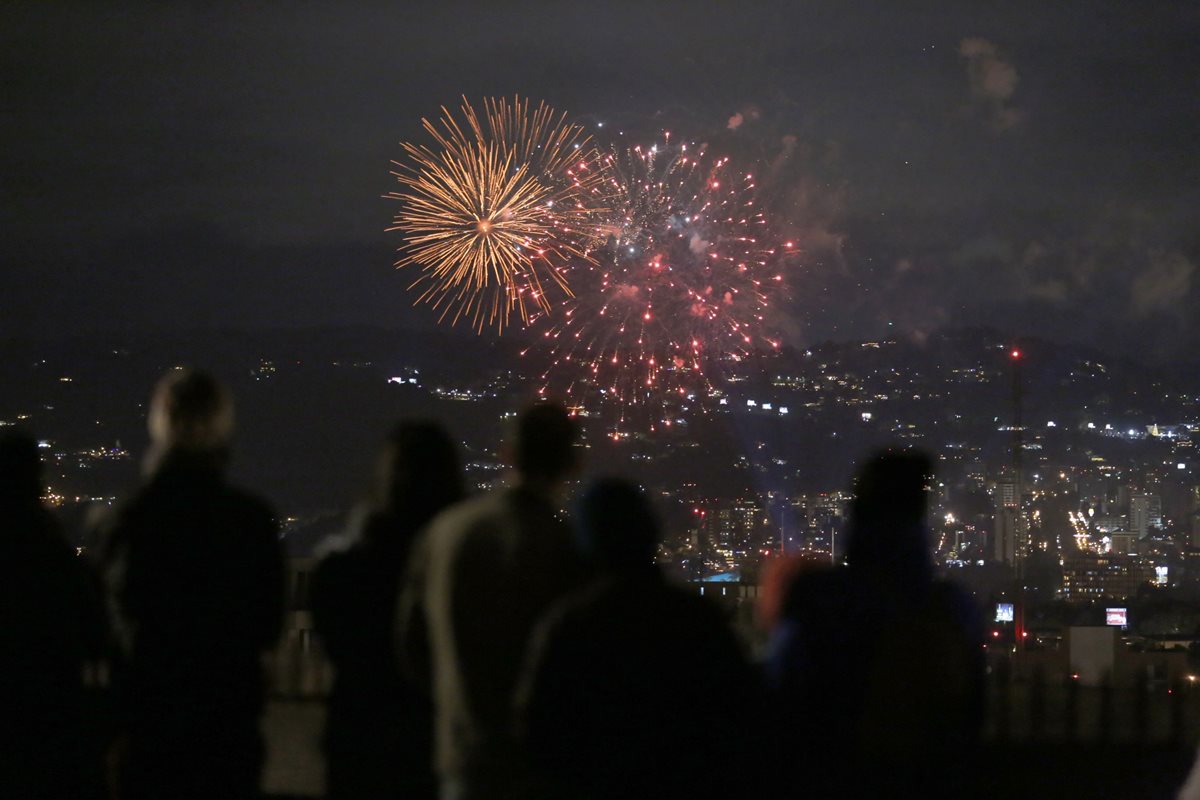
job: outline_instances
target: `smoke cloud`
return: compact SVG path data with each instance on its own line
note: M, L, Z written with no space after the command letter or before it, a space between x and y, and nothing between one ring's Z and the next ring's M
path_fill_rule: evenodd
M959 54L965 59L971 95L975 104L986 114L991 125L998 131L1005 131L1017 125L1023 117L1023 112L1009 104L1016 90L1019 79L1016 68L1002 56L996 45L984 38L968 37L960 41Z
M1179 310L1178 306L1189 294L1196 265L1180 252L1152 252L1146 267L1135 276L1131 285L1131 302L1133 313L1138 316L1145 316L1153 313Z

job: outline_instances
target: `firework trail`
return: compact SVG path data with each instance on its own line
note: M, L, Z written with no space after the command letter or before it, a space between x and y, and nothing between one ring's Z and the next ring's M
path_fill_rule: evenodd
M468 319L477 333L492 325L501 333L515 311L526 325L533 316L546 315L558 299L571 297L563 272L569 264L586 264L595 245L598 217L605 211L596 201L605 182L599 156L585 132L543 103L532 109L528 100L484 99L482 116L463 98L460 121L444 107L437 123L421 120L434 145L403 143L406 159L392 173L402 188L385 196L403 203L390 228L405 235L396 267L419 266L422 270L409 287L420 291L416 302L427 302L440 312L439 321Z
M542 392L620 405L622 419L637 406L643 406L651 426L669 423L672 407L699 404L714 393L714 379L756 348L777 348L780 343L764 333L764 315L772 296L782 288L781 261L795 248L792 242L774 245L766 216L755 200L753 175L734 170L727 158L714 159L696 145L671 145L669 133L661 144L611 152L604 160L604 200L611 207L607 222L596 234L604 240L588 261L577 262L568 273L574 296L556 316L535 321L540 341L530 348L551 348L553 361L542 377Z

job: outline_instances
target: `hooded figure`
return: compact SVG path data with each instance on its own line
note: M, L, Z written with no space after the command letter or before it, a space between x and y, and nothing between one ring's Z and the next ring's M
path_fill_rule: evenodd
M622 480L608 479L592 484L579 505L578 542L596 577L591 586L554 604L535 632L517 697L517 717L522 743L547 796L600 800L640 797L723 798L750 794L746 782L754 738L759 731L759 684L721 612L695 589L671 585L654 559L659 539L658 521L640 489Z
M981 620L970 598L954 586L935 579L925 518L933 472L931 460L921 453L888 451L875 456L858 472L851 509L846 567L799 572L787 588L768 662L768 674L778 700L778 739L787 750L783 755L808 767L799 771L813 795L872 796L886 787L890 795L904 785L927 796L954 796L967 772L963 766L978 739L982 723L983 661Z

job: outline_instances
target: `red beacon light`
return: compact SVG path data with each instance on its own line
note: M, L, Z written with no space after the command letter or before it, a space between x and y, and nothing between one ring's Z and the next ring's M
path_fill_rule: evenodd
M1015 348L1010 351L1010 357L1014 360L1020 359L1022 355L1021 350Z

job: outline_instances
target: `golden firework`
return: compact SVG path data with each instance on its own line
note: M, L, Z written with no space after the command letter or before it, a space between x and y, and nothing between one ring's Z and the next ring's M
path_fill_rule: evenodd
M438 124L423 118L423 129L433 138L434 145L403 143L407 161L395 163L394 175L403 188L386 196L404 203L389 229L405 235L396 267L419 266L422 271L409 287L420 291L416 302L426 302L441 311L439 320L468 318L477 332L493 325L502 332L514 310L526 325L534 308L549 312L554 295L572 296L563 270L575 259L589 260L598 227L595 221L604 210L599 199L604 179L601 158L582 128L543 103L532 109L528 100L484 99L482 117L464 97L461 106L462 125L445 106Z

